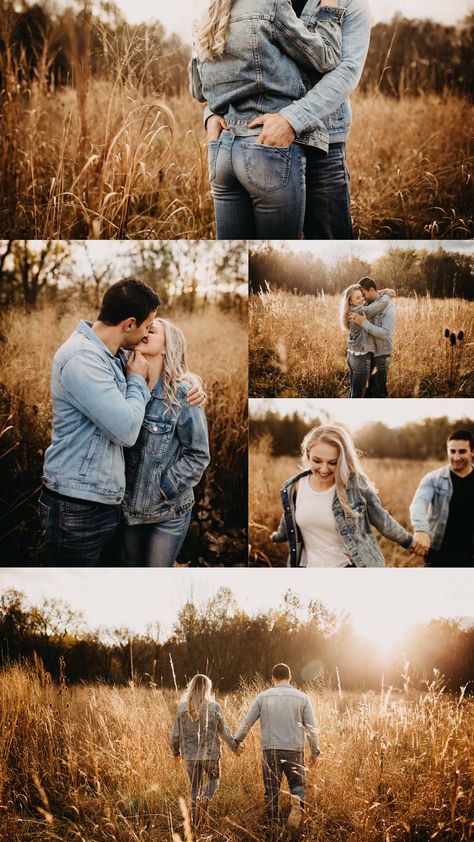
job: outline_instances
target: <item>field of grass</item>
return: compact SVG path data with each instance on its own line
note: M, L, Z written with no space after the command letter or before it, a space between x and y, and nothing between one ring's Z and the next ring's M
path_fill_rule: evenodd
M280 290L252 296L250 304L250 397L348 397L347 333L342 331L338 317L340 296L324 295L298 295ZM396 302L397 313L388 385L390 397L474 397L474 303L461 299L437 299L426 297L398 298ZM446 328L457 333L463 329L465 338L460 348L461 358L456 348L454 358L459 363L456 377L450 377L451 357L443 335Z
M189 314L166 312L167 317L174 319L188 339L188 366L203 377L208 398L206 410L210 434L211 463L196 491L197 505L180 561L203 564L222 563L246 563L247 488L247 342L246 319L232 312L223 312L215 305L208 305L205 310ZM2 383L0 395L1 464L5 479L1 494L4 512L0 525L0 544L4 549L3 561L36 562L43 557L38 553L40 536L36 515L36 496L40 484L43 454L50 441L50 366L55 352L78 323L77 305L61 312L51 305L27 315L18 309L4 312L2 327ZM92 319L96 316L84 310L83 315Z
M270 539L271 533L277 528L282 512L279 492L282 482L298 472L298 462L297 458L272 456L269 444L263 440L257 445L251 445L249 453L250 478L249 483L249 525L250 561L251 565L281 567L287 564L288 544L275 544ZM383 505L400 524L410 531L408 507L419 481L424 474L443 464L435 461L423 461L396 459L376 459L364 458L362 461L367 474L375 484ZM420 557L383 537L374 529L387 567L412 567L423 566L423 561Z
M208 823L196 831L184 830L180 799L188 800L188 781L182 764L176 765L169 749L169 738L177 702L176 694L153 687L54 686L41 668L10 667L0 677L2 743L0 751L2 838L11 842L157 842L177 842L186 835L187 842L261 840L267 838L261 826L263 799L257 726L249 733L241 759L223 748L221 785L211 807ZM298 838L323 842L424 842L430 839L448 842L472 840L474 707L472 699L442 694L440 681L434 680L424 691L407 690L354 693L309 690L320 730L321 758L308 774L307 804ZM259 685L218 699L234 732ZM283 815L288 814L288 794L284 785L281 801ZM281 827L275 839L295 838Z

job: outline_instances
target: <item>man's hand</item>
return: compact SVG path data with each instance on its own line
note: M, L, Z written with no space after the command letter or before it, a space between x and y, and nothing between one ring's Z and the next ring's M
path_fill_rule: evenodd
M430 548L430 537L428 533L420 531L414 533L412 546L411 547L417 554L423 556L427 554Z
M366 316L365 316L361 314L353 313L349 313L349 320L354 322L360 325L366 320Z
M207 140L215 140L219 139L220 135L223 130L228 130L228 125L224 117L220 115L214 114L208 118L206 122Z
M149 367L148 363L144 356L138 351L131 351L130 356L129 354L126 370L127 376L132 373L140 375L148 384Z
M397 294L395 290L390 288L385 288L379 290L380 295L387 294L392 298L396 298Z
M279 113L264 114L260 117L256 118L249 124L249 128L254 128L262 124L263 128L257 138L256 143L261 145L289 147L296 137L296 133L288 121Z
M244 752L244 748L243 744L239 744L237 747L235 752L237 756L241 756Z
M207 399L207 393L204 391L202 379L196 374L190 372L186 372L181 379L186 380L191 383L191 388L187 395L187 402L192 406L205 406Z
M311 767L316 765L319 759L319 756L321 755L310 755L308 763L309 766Z

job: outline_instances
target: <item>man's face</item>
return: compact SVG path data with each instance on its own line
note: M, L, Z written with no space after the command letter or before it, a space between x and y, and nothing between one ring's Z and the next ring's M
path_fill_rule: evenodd
M461 440L450 440L447 444L447 450L450 467L453 472L461 476L466 475L470 472L471 466L474 459L474 451L471 449L469 441L460 439Z
M152 310L148 315L144 321L141 324L137 325L135 319L129 319L124 322L123 325L124 338L121 345L124 349L129 350L133 349L141 340L148 336L148 332L153 323L156 314L156 310Z
M378 296L378 292L375 288L365 289L362 286L362 292L366 303L370 303L374 301L375 301Z

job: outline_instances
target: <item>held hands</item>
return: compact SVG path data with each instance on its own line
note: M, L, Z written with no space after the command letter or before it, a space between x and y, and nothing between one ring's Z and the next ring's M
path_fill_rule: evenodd
M248 124L249 128L253 128L262 125L263 127L255 143L261 145L289 147L296 137L296 133L288 121L279 113L264 114L254 120Z
M131 351L130 356L129 354L126 370L127 376L133 373L141 376L148 384L149 370L149 366L147 361L140 351Z
M411 548L417 555L423 556L427 555L430 548L430 538L429 534L421 531L414 532L413 541Z
M181 762L181 757L178 755L179 756L174 756L175 766L176 769L180 764Z
M208 118L206 122L207 140L218 140L222 131L228 129L228 125L224 117L220 115L214 114Z
M244 748L243 744L239 744L236 749L235 754L240 757L244 752Z

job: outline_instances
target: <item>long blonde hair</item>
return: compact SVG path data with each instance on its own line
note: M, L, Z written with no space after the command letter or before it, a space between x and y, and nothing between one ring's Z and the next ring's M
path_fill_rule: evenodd
M211 0L208 8L200 22L196 22L194 26L194 42L198 57L202 60L207 59L213 61L221 57L224 51L228 35L231 10L233 0Z
M348 503L347 490L348 486L351 481L358 487L363 480L371 487L374 487L364 471L360 462L360 454L356 449L349 433L342 427L338 425L324 425L311 429L305 436L301 445L301 468L309 468L310 464L309 454L311 449L320 441L338 448L339 454L335 475L336 493L346 514L355 514Z
M210 678L203 674L196 674L189 682L181 700L186 706L187 713L192 721L197 721L200 717L202 709L214 700L212 693L212 682Z
M163 352L164 364L162 376L165 399L168 406L171 410L172 405L178 403L176 396L178 386L180 380L187 370L186 355L186 350L187 344L183 333L178 327L168 320L161 318L155 318L153 323L158 323L162 326L165 337L165 351Z
M362 290L359 284L352 284L346 288L342 294L339 315L340 324L343 330L350 330L349 314L350 310L350 299L353 293L358 290Z

